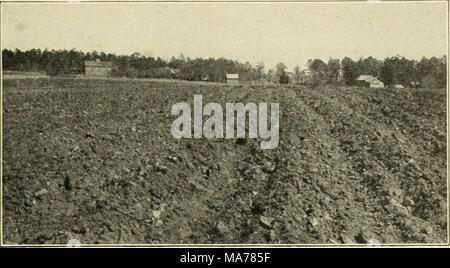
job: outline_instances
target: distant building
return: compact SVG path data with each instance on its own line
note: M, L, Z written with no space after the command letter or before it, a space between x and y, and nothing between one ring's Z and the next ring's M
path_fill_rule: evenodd
M361 75L357 78L356 79L356 83L358 86L374 88L383 88L385 84L376 78L370 75Z
M307 69L301 70L299 79L300 84L306 84L311 83L313 76L311 70Z
M405 87L401 84L397 84L396 83L395 88L399 89L403 89Z
M201 81L207 81L205 82L209 81L209 75L207 74L201 76Z
M226 83L229 84L239 84L239 74L226 74Z
M305 69L301 71L301 74L306 77L311 77L312 75L312 74L311 70L307 69Z
M94 77L110 77L111 75L112 67L112 63L110 62L103 62L99 60L95 60L97 61L86 61L84 62L85 68L85 76Z

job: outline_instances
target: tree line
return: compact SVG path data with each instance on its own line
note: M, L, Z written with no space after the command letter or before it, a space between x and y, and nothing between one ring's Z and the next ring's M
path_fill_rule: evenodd
M33 49L25 51L4 49L2 52L3 66L3 70L20 71L29 71L44 72L51 76L60 75L80 75L85 73L84 61L95 60L108 61L113 63L111 74L114 77L145 78L174 78L193 81L207 80L217 82L224 82L226 73L239 73L242 81L253 81L263 78L264 64L258 64L254 67L247 62L245 63L222 58L216 59L210 58L206 59L198 58L194 59L186 58L181 54L178 58L173 57L169 60L165 60L159 57L156 58L144 56L138 53L134 53L130 55L118 55L95 51L86 53L74 49L70 50L47 50Z
M447 56L435 57L428 58L424 57L419 61L410 60L402 56L387 57L382 61L372 57L362 58L356 61L346 56L342 61L335 59L330 59L327 63L319 59L309 60L307 63L308 68L311 72L311 76L309 82L314 85L333 84L344 84L348 86L352 86L356 84L356 78L361 75L370 75L376 77L386 85L390 86L398 84L408 87L445 87L447 75ZM294 69L297 78L298 67Z
M119 55L95 51L86 53L74 49L70 50L47 50L33 49L25 51L4 49L2 52L3 70L20 71L34 71L45 72L49 75L80 75L85 73L84 61L93 60L109 61L113 63L111 76L116 77L143 78L169 78L196 81L204 80L218 82L224 82L226 73L238 73L242 82L252 81L287 82L318 86L327 85L355 85L355 79L362 74L375 76L387 86L401 84L407 87L413 86L430 87L446 87L447 61L447 56L423 58L419 61L411 60L401 56L389 57L381 60L371 57L354 60L348 57L341 60L337 59L330 59L326 62L320 59L312 59L307 61L305 70L301 70L298 64L288 76L285 71L287 67L282 63L278 63L274 68L266 71L264 63L260 62L253 66L247 62L243 63L233 60L222 58L217 59L211 58L206 59L200 58L190 59L182 54L169 60L144 56L138 53L134 53L130 55Z

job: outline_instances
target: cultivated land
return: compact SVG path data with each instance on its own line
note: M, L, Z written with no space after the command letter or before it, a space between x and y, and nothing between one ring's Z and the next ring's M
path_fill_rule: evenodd
M365 243L372 238L384 243L445 243L447 238L446 93L444 89L370 89L348 88L315 90L291 86L230 86L218 84L136 80L23 79L3 81L3 242L7 244L65 243L74 237L84 243L247 243ZM193 94L203 94L203 103L218 102L224 107L226 102L280 102L280 146L273 150L261 150L259 140L193 139L175 140L169 130L175 117L170 115L172 105L179 102L193 103Z

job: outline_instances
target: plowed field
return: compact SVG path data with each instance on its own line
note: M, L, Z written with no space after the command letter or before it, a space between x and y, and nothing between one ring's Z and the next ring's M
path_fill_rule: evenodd
M5 244L66 244L69 239L79 239L83 244L100 243L143 244L173 243L206 244L214 243L227 244L309 244L366 243L373 238L383 243L445 243L447 238L447 170L446 89L377 89L345 88L315 90L291 86L231 86L220 84L161 81L53 79L5 80L3 90L3 174L3 239ZM174 139L171 134L171 124L176 117L169 115L172 105L179 102L193 103L193 94L203 94L203 103L218 102L224 107L227 102L280 103L280 145L274 150L261 150L258 139Z

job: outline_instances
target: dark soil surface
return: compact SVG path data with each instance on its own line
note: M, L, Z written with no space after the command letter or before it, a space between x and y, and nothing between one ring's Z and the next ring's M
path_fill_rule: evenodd
M229 86L221 84L127 80L22 79L4 81L3 96L3 240L5 244L66 244L69 239L78 239L84 244L176 244L180 243L261 244L345 244L366 243L373 238L384 243L447 243L447 172L446 93L444 89L378 89L344 88L315 90L291 86ZM272 150L260 150L259 139L174 139L171 134L171 124L176 117L169 115L172 105L179 102L193 103L194 94L203 94L203 104L214 102L222 104L233 102L280 103L280 146Z

